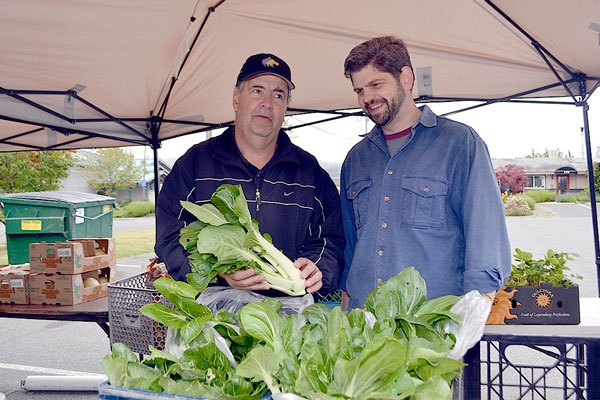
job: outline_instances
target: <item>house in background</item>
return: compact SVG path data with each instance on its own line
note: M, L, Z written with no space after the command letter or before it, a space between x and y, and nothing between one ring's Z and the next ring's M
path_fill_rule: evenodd
M136 182L135 187L122 191L115 196L118 202L129 200L132 201L149 201L154 202L155 198L154 193L154 170L152 157L144 159L136 159L135 162L139 165L142 172L140 180ZM85 172L81 164L77 163L70 171L69 175L61 184L60 190L76 191L88 193L97 193L88 183ZM159 159L159 185L162 186L165 178L171 170L171 165L165 161Z
M579 192L588 186L588 178L587 165L584 158L572 158L541 157L535 158L492 159L493 166L495 171L510 164L516 165L523 168L528 180L525 186L525 190L529 190L544 189L556 191L557 195L571 192L574 193Z

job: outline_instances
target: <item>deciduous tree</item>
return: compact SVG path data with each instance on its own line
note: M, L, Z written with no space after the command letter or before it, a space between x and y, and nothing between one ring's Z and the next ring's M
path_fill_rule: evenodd
M500 188L502 192L517 193L523 192L525 184L527 181L527 176L524 171L523 167L513 164L508 164L501 168L496 171L496 177L500 184Z
M90 152L82 163L85 170L88 182L92 188L101 194L108 196L115 196L121 191L135 186L136 182L140 180L141 176L141 172L139 166L135 163L134 154L121 148L105 148Z
M69 169L73 166L74 162L72 152L68 151L26 151L24 152L14 152L0 153L0 192L7 193L35 192L42 191L58 190L62 181L69 175Z

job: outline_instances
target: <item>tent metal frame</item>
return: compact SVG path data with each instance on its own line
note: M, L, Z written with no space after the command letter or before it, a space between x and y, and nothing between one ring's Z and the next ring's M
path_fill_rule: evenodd
M145 118L117 118L79 95L76 90L60 91L7 89L0 87L0 95L5 95L74 126L69 127L47 124L39 125L30 121L0 115L0 119L40 126L0 140L0 144L16 145L33 150L56 150L70 146L91 137L98 137L134 145L148 145L153 149L155 177L159 176L158 167L158 150L161 146L160 131L163 122L195 127L171 138L232 126L233 121L217 123L164 119L171 93L177 81L177 77L172 77L166 94L156 114ZM485 0L486 4L528 40L556 78L556 83L532 89L501 98L467 98L417 97L416 102L478 102L478 104L462 108L445 114L454 114L501 102L547 104L574 105L582 109L583 128L585 143L591 204L596 204L596 198L588 113L589 109L588 99L600 85L600 77L589 77L585 73L573 72L517 23L490 0ZM102 116L102 118L84 119L76 119L52 110L26 96L64 96L77 101ZM24 145L13 140L28 135L36 134L45 129L49 129L65 135L78 134L84 136L56 145L42 146ZM326 110L290 108L288 113L295 114L317 113L331 115L315 121L284 128L289 130L330 121L351 116L364 115L362 111L344 110ZM111 135L77 127L76 123L101 123L114 124L133 134L133 137L117 134ZM525 97L549 89L560 86L565 89L572 101L537 100ZM191 44L189 51L184 58L176 75L179 75L186 64L189 55L194 49L210 17L226 0L222 0L214 6L210 7ZM597 277L600 284L600 242L598 228L598 217L596 207L591 207ZM131 126L132 122L145 123L146 128L142 131ZM555 65L569 74L570 79L563 79L558 72ZM159 179L154 179L155 197L159 191ZM588 92L586 85L590 81L595 81L596 85ZM191 17L191 22L195 21L195 17Z

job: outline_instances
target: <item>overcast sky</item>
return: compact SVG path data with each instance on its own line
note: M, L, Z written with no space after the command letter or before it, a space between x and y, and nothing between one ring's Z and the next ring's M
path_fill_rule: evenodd
M581 108L569 105L541 105L500 103L448 116L452 118L472 126L486 142L492 158L511 158L524 157L532 151L541 152L547 150L558 149L566 154L569 150L575 157L584 156L584 139L581 129L583 125L583 114ZM349 117L334 122L324 123L291 131L290 135L296 144L315 155L321 161L342 161L350 148L360 139L359 135L372 127L371 123L366 124L363 118ZM168 161L173 161L183 154L192 144L205 139L205 132L181 138L166 140L159 152L159 157ZM600 93L595 93L590 99L589 120L593 157L596 152L596 146L600 146ZM435 113L442 113L460 107L458 103L452 104L430 104ZM311 118L307 116L290 117L290 126ZM144 151L140 148L131 148L138 157L142 157ZM151 151L146 151L147 156L151 158Z

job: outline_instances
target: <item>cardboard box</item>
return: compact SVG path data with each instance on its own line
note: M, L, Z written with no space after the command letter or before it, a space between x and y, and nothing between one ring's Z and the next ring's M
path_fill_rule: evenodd
M30 274L29 268L29 264L24 264L20 265L0 266L0 303L23 304L30 304L29 278Z
M556 286L549 283L544 283L538 286L531 286L503 287L496 293L490 314L487 321L488 325L516 324L525 325L576 325L580 323L579 289L576 285L568 287Z
M113 267L116 265L115 242L113 238L97 238L95 239L76 239L65 242L48 243L44 242L30 244L30 268L32 273L39 273L80 274L84 272L92 271L108 267Z
M29 281L30 293L30 300L31 304L50 304L73 305L107 296L108 292L108 283L116 281L116 268L107 267L102 269L72 275L64 274L47 274L43 273L31 274ZM109 281L96 286L84 287L84 281L88 278L94 278L98 279L101 277L107 278Z

